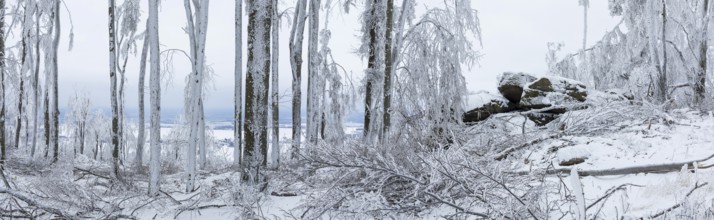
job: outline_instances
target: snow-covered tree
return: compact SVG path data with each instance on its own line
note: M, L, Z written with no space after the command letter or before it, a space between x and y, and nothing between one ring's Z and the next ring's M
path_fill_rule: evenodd
M296 159L300 152L300 145L302 136L301 113L301 86L302 64L303 58L302 54L303 44L307 5L307 0L297 0L289 42L290 58L292 73L292 135L291 158Z
M161 162L160 158L161 154L160 127L161 129L160 110L160 104L161 106L160 95L161 88L160 85L160 65L159 60L160 56L159 51L159 34L158 30L159 26L158 21L158 1L149 1L148 33L150 61L150 107L151 111L150 126L150 165L149 188L149 196L157 196L159 191L159 179L161 167Z
M145 82L147 55L149 47L148 22L147 23L147 33L144 34L143 44L141 52L138 85L138 103L139 113L138 115L139 119L138 125L137 146L135 158L135 165L138 172L142 172L143 168L143 158L145 139L145 91L144 93L145 86Z
M645 98L662 103L666 102L675 106L691 106L700 105L708 93L706 89L708 69L708 28L710 24L710 6L708 1L691 1L674 3L670 1L635 1L613 0L608 3L612 16L622 16L622 21L592 46L574 54L567 55L559 59L555 56L558 48L553 44L548 56L550 73L580 80L599 90L618 89L629 90L636 98Z
M54 30L53 35L54 33L52 44L52 57L51 62L52 72L52 92L53 96L52 103L52 131L51 138L54 151L52 162L57 162L59 158L59 113L60 115L58 104L58 54L61 30L60 13L60 0L55 0L53 10L54 10L52 18L53 16L54 25L53 23ZM49 106L46 108L50 108Z
M442 7L429 9L421 18L407 28L405 34L394 37L404 39L403 45L398 43L400 58L394 64L397 68L394 94L400 94L394 99L393 108L396 136L402 140L414 141L434 147L450 142L453 130L460 121L463 111L464 98L467 93L463 67L470 67L478 58L479 54L476 47L480 45L481 33L477 11L471 8L470 1L464 0L446 1ZM401 9L410 17L414 6L411 2ZM400 25L404 23L401 17Z
M243 27L243 20L242 16L243 4L243 0L235 0L235 10L234 14L235 18L235 57L234 66L235 70L234 75L234 139L234 150L233 154L234 158L233 166L236 168L240 168L242 159L241 157L243 149L243 120L242 116L243 110L243 96L242 91L243 87L242 78L243 78L242 74L243 70L242 65L243 39L242 41Z
M187 86L186 103L186 111L190 130L188 143L186 151L186 167L187 179L186 192L193 192L196 176L196 149L200 147L201 157L201 167L205 166L205 144L203 141L205 137L205 132L202 120L204 120L203 113L203 86L206 75L205 48L206 38L208 23L208 13L209 1L205 0L195 1L185 0L184 4L188 26L185 30L188 32L190 44L190 56L192 63L192 69Z
M271 135L272 139L271 146L271 166L276 169L279 165L280 155L279 132L279 87L278 83L279 71L278 66L279 58L279 31L280 27L279 23L278 2L277 0L271 0L273 5L271 19L271 45L272 49L271 56L271 104Z
M310 6L308 36L308 82L306 108L307 119L306 126L306 138L308 142L313 144L317 143L319 134L322 116L321 99L322 89L320 89L321 82L324 78L320 74L319 69L320 59L318 49L319 26L321 2L320 0L310 0Z
M119 171L119 150L120 146L119 139L119 110L117 92L117 61L116 22L115 18L116 8L116 0L108 0L109 6L108 14L109 18L108 31L109 29L109 65L110 87L111 110L112 114L111 136L112 150L113 172L114 178L120 178Z
M377 135L382 128L382 115L378 106L381 104L376 101L384 100L382 94L384 75L385 56L386 54L385 50L386 42L385 38L386 20L386 4L385 0L369 0L365 5L365 11L363 15L362 28L363 35L361 53L368 56L368 64L363 81L365 94L364 98L365 104L364 121L364 125L363 129L365 142L372 143L377 137Z
M246 83L245 106L245 119L244 130L246 134L242 165L243 179L253 183L257 183L263 179L260 175L260 170L267 165L267 136L268 132L267 127L267 122L269 93L270 53L271 53L270 42L271 37L270 32L274 6L272 1L266 1L252 0L248 2L248 12L249 16L248 29L248 50Z
M89 98L85 96L80 96L76 93L70 100L68 104L70 112L67 118L71 120L72 127L74 132L74 137L76 141L74 145L75 153L79 147L79 154L84 154L85 150L85 145L87 137L88 131L88 125L90 118L90 110L91 102Z

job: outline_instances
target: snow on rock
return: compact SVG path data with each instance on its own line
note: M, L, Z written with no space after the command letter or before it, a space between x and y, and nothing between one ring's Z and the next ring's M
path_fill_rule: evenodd
M508 100L513 103L519 103L525 86L531 82L535 81L537 78L529 74L523 73L504 72L503 74L499 75L498 80L499 81L498 88L499 92Z
M516 109L516 105L512 103L500 96L492 95L488 93L483 93L485 94L481 94L482 100L490 100L482 104L467 112L463 116L463 122L476 122L484 120L494 114L508 112L512 111Z
M588 94L585 85L577 81L570 79L554 76L549 76L545 77L542 77L532 82L524 89L524 93L520 103L521 106L525 108L538 109L550 107L556 105L564 105L576 102L584 102L587 98Z
M563 148L557 151L558 164L561 166L571 166L577 164L583 163L590 156L590 152L586 148L582 146L571 147Z

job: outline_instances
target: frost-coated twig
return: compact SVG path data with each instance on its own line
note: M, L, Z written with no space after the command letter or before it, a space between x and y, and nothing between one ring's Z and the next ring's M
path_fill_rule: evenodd
M648 218L656 218L665 214L681 206L682 206L686 199L687 198L697 189L701 188L704 186L708 185L708 182L706 182L702 184L695 183L695 186L687 193L682 202L679 203L672 206L671 207L664 210L655 214L649 216ZM644 217L642 217L638 219L644 219Z

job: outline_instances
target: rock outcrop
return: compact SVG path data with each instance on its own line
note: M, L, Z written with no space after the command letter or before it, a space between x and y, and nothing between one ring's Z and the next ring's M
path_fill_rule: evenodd
M516 73L506 72L499 76L499 82L498 89L501 96L493 99L491 101L469 111L464 114L463 121L467 123L471 123L485 120L492 115L501 113L531 111L525 115L537 125L542 126L552 121L557 118L562 114L568 111L573 104L586 101L588 94L584 84L574 80L555 76L537 77L523 73ZM532 110L544 109L542 111L532 111Z

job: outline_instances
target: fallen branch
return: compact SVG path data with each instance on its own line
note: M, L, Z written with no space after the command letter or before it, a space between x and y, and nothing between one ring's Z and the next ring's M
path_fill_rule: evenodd
M273 191L272 193L271 191L271 196L282 197L293 197L297 196L297 193L293 192L279 192Z
M8 182L6 177L4 173L4 165L0 165L0 177L1 177L3 182L7 189L11 189L9 182Z
M520 145L508 148L493 156L494 160L502 160L508 157L514 151L522 149L531 145L537 144L546 140L548 140L560 136L560 134L552 134L545 137L536 139Z
M110 180L110 178L106 176L92 172L91 170L82 169L82 168L75 167L74 170L75 173L79 173L88 174L95 176L99 178ZM75 180L76 181L82 178L84 175Z
M193 211L206 209L213 208L220 208L228 206L224 204L214 204L212 205L207 205L195 207L185 208L181 209L175 214L174 219L176 219L179 215L185 211Z
M616 192L620 190L625 190L627 186L634 186L643 187L640 185L631 184L627 183L629 184L623 184L619 186L608 189L603 196L599 198L595 201L586 207L586 211L587 210L593 207L598 203L605 200L615 193Z
M681 170L683 166L687 165L689 169L694 169L694 164L696 164L698 169L703 169L711 167L713 165L704 165L700 163L714 158L714 154L702 159L673 163L637 166L620 168L614 168L602 170L578 170L578 174L581 176L600 176L621 175L645 173L656 173L677 172ZM559 168L557 169L546 170L546 174L570 175L570 168ZM531 171L520 171L515 174L523 175L527 175L531 173Z
M59 209L43 205L36 201L16 191L8 189L0 189L0 193L3 193L8 194L24 202L30 206L35 207L44 211L55 215L61 218L66 219L78 219L78 217L74 215L67 213L66 213Z
M653 219L651 218L656 218L665 214L677 208L682 206L685 201L695 190L707 185L708 183L706 182L702 184L695 183L695 187L690 190L686 195L682 202L678 203L667 209L655 214L649 216L648 218ZM644 217L642 217L638 219L644 219Z
M447 205L460 211L464 213L473 215L478 216L484 218L488 218L489 216L485 214L477 212L470 211L464 208L450 202L446 201L435 195L429 192L424 192L424 194L428 195L437 200L441 203Z
M171 196L171 195L166 192L162 190L159 190L159 192L167 196L173 203L177 205L181 205L181 203L177 200Z

